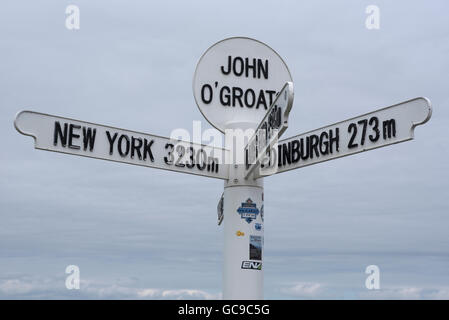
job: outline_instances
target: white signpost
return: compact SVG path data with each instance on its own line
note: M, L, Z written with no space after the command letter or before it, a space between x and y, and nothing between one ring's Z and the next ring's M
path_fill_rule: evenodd
M228 159L229 167L229 177L225 183L223 207L224 242L223 297L229 299L263 299L263 270L262 266L263 246L263 180L245 179L245 168L242 157L244 144L240 147L234 143L234 138L241 138L244 131L254 131L266 115L278 92L288 82L292 82L291 75L284 61L273 49L254 39L236 37L223 40L210 47L199 60L193 79L193 92L198 107L207 120L216 128L225 134L226 147L232 154L237 153L237 160L232 156Z
M249 130L256 133L237 152L245 155L240 162L229 156L231 150L237 148L231 143L223 149L66 118L30 111L18 112L14 123L18 132L35 138L35 148L39 149L205 176L225 180L224 192L217 207L218 224L224 224L223 299L263 299L263 274L264 212L263 177L273 173L277 173L413 139L414 127L428 121L431 116L430 101L424 98L417 98L280 141L276 141L288 127L288 116L293 103L293 85L290 73L285 63L273 49L254 39L236 37L220 41L208 49L201 58L196 69L193 81L193 93L200 111L213 126L225 134L225 141L234 141L236 131L241 132ZM269 162L261 161L268 155Z

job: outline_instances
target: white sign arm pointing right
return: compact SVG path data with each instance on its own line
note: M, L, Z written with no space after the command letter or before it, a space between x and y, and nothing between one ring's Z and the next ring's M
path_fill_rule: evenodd
M432 112L430 100L423 97L419 97L384 108L356 117L279 141L277 153L277 173L283 172L326 161L366 151L414 139L414 130L416 126L426 123L430 119Z

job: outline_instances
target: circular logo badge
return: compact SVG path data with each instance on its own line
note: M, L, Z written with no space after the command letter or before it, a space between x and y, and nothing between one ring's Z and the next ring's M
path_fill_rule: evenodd
M211 125L222 132L233 123L240 123L253 124L254 130L262 119L279 91L287 81L292 81L289 69L283 60L272 48L261 42L253 39L242 37L235 37L220 41L209 48L199 60L193 79L193 91L195 100L201 112Z

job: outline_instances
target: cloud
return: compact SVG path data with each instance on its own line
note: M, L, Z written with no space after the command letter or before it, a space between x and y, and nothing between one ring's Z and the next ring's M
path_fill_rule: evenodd
M80 290L69 290L64 287L65 278L61 277L40 277L25 275L16 275L13 277L0 279L0 299L70 299L155 299L180 300L185 299L202 300L221 299L221 293L212 293L198 289L172 289L150 288L140 287L131 285L137 283L136 279L129 281L117 280L113 283L103 281L91 280L80 280Z
M293 285L294 286L283 288L282 287L281 292L288 295L296 297L311 298L315 298L319 296L323 291L325 289L322 284L316 283L297 283Z
M221 299L221 293L215 294L211 294L207 292L201 290L189 289L167 290L155 289L144 289L138 291L137 295L142 298L149 298L153 299L157 298L168 299L203 299L207 300L216 299Z
M417 287L390 287L386 288L382 288L378 290L364 291L360 293L360 299L385 299L408 300L419 300L426 299L444 300L449 299L449 288L445 287L439 288Z
M9 279L11 280L6 280L0 284L0 292L7 295L9 294L11 295L15 295L19 294L21 295L31 293L34 287L33 284L27 283L25 283L18 279Z
M280 289L281 293L291 297L302 299L342 299L340 298L356 300L386 300L390 299L399 300L444 300L449 299L449 287L434 287L402 286L394 286L382 288L378 290L368 290L364 288L360 289L350 288L344 288L340 286L334 286L329 284L305 282L300 282L284 287ZM344 293L343 298L341 295L342 291Z

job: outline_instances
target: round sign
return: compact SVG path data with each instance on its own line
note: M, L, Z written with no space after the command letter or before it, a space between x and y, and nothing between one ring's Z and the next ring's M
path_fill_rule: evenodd
M262 119L279 91L287 81L292 81L291 75L287 66L280 56L271 48L258 40L242 37L234 37L220 41L209 48L200 59L196 68L193 80L193 91L196 102L202 114L214 127L222 132L233 123L243 123L252 124L255 129Z

